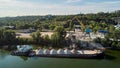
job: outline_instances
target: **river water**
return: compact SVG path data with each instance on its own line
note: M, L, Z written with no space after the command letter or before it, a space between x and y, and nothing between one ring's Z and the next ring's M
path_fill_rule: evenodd
M32 58L18 56L14 56L10 55L10 52L9 51L1 50L0 51L0 68L120 68L120 51L117 51L107 50L107 54L109 54L109 58L107 55L104 59L78 59L62 58L50 58L38 57L40 58L36 57L30 57Z

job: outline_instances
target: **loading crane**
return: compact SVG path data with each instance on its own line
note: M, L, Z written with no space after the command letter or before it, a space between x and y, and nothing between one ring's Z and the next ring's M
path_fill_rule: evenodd
M81 29L80 27L81 31L85 32L83 31L85 31L85 26L82 21L79 20L77 16L75 16L75 18L74 16L72 20L70 20L70 24L71 23L75 20L77 20L77 21L80 25Z

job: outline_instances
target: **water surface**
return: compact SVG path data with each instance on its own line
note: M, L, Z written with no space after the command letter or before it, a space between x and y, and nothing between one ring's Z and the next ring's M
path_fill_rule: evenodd
M109 57L111 58L104 57L106 58L104 59L76 59L60 58L50 58L38 57L40 58L36 57L30 57L32 58L28 57L30 58L27 57L15 56L10 55L10 52L2 50L0 50L0 68L120 68L120 60L119 62L120 56L119 57L120 53L119 51L112 51L110 50L106 52L109 54L115 55L114 58Z

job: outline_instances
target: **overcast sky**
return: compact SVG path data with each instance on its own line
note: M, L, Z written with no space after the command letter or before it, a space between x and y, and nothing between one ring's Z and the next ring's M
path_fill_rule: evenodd
M49 14L56 15L66 15L71 14L86 13L90 13L105 12L110 12L116 10L120 10L120 0L0 0L0 17L13 16L17 16L32 15L45 15Z

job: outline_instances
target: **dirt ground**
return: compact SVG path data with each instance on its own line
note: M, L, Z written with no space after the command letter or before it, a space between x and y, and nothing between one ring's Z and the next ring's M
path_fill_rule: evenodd
M27 38L31 38L30 34L32 33L16 33L17 36L15 37ZM50 38L53 33L54 32L52 32L41 32L41 36L42 36L48 35Z

